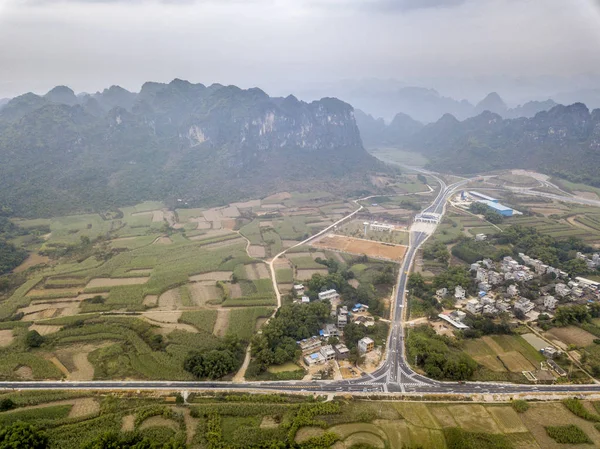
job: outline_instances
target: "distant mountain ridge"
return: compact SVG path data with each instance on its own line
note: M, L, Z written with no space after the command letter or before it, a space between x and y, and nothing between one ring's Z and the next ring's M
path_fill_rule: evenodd
M539 112L533 118L503 119L500 115L487 111L475 117L460 121L448 114L435 123L427 125L417 132L404 137L405 148L421 152L431 160L430 168L464 174L511 168L533 169L561 176L576 181L600 186L600 108L590 111L582 102L568 106L558 105L547 111Z
M96 94L76 96L71 89L60 85L43 96L29 93L10 100L0 111L0 190L4 193L1 201L20 216L49 215L74 211L93 210L149 199L172 201L183 199L191 204L222 204L229 201L269 194L278 189L326 188L330 190L364 191L369 170L388 170L364 150L351 105L329 97L308 104L293 97L272 98L258 88L244 90L231 86L194 84L177 79L168 84L146 82L138 94L114 86Z
M367 147L388 146L394 146L401 147L405 145L410 137L425 126L408 114L401 112L395 115L394 119L387 125L382 118L376 119L367 113L357 109L356 118L364 142ZM492 112L504 118L530 118L540 112L549 110L557 105L553 100L540 101L532 101L514 108L509 108L496 91L489 94L472 109L472 116L479 115L487 111ZM446 111L440 118L450 115L457 120L464 120L468 117L458 116Z

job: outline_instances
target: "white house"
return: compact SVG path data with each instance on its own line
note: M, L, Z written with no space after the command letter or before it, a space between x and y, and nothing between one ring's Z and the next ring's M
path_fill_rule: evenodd
M460 300L461 300L465 299L466 293L466 292L463 287L459 285L455 287L455 299Z
M339 298L340 295L338 293L335 289L331 289L318 293L318 296L319 300L328 300L335 299Z
M448 293L448 289L446 288L443 288L436 290L436 296L439 298L445 298Z
M518 288L515 284L511 284L507 289L507 294L513 297L518 295L519 293Z
M324 358L327 361L335 359L336 355L336 353L332 345L326 345L321 348L320 351L321 354Z
M364 354L369 352L373 350L374 348L374 341L369 337L365 337L358 341L358 345L359 353Z
M465 309L466 307L466 310L473 314L480 314L482 311L483 306L482 305L477 299L472 299L468 301L467 302Z
M525 314L529 313L534 308L534 304L528 299L523 297L520 298L515 302L514 307L515 310L520 310Z

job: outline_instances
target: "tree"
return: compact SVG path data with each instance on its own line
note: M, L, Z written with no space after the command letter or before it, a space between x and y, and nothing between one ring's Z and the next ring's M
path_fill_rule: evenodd
M30 348L36 348L41 346L44 342L44 337L39 334L36 330L32 330L32 331L27 332L25 340L26 345Z
M5 398L0 401L0 411L6 411L15 408L15 403L9 398Z
M20 421L18 421L11 425L0 429L0 449L47 449L49 442L47 435L34 426Z

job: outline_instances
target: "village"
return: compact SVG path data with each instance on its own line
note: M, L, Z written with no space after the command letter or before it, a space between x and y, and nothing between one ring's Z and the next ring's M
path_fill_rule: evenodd
M308 372L307 377L316 380L328 378L337 380L358 377L364 372L368 372L374 370L382 359L383 348L375 345L375 341L371 337L366 336L358 340L354 357L345 343L344 336L344 328L350 323L360 324L366 327L375 326L375 318L370 314L368 305L357 303L349 310L347 306L342 306L340 295L334 288L318 293L318 301L328 301L332 304L330 316L332 323L327 323L319 330L319 334L297 342L302 352L302 356L299 362ZM296 303L308 304L310 300L308 296L304 296L304 288L303 284L298 284L293 287L297 296Z

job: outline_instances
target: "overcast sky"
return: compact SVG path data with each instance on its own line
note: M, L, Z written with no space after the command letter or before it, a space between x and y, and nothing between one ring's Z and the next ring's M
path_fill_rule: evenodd
M0 98L32 91L41 93L58 84L68 85L77 92L93 92L116 83L136 92L145 80L168 81L176 77L206 84L217 82L248 87L256 85L271 93L292 92L302 84L364 78L393 78L415 84L436 83L436 79L557 76L600 75L600 8L597 0L66 0L0 0Z

